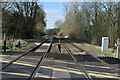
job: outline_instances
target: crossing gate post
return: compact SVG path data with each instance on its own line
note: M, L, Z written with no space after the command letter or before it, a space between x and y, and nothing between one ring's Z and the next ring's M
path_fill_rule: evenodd
M117 58L119 58L120 60L120 39L118 37L117 42Z

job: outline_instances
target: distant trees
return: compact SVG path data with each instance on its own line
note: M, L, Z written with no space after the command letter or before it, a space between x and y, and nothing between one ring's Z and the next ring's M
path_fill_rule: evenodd
M36 2L13 2L11 3L1 3L2 9L2 25L3 33L6 33L6 35L9 39L9 37L20 38L33 38L35 37L37 33L41 33L44 32L44 27L46 26L46 22L44 21L45 15L45 14L42 8L42 5L41 5Z
M55 27L57 28L61 27L61 26L63 23L63 21L61 20L57 20L55 23Z
M57 28L53 28L55 29L50 29L46 30L46 33L49 35L55 35L56 36L59 31L59 29Z
M62 32L63 30L64 35L68 35L72 38L80 39L82 41L86 41L90 43L95 43L93 44L100 45L101 43L101 38L104 36L108 36L110 39L110 46L111 46L115 43L117 38L120 38L120 2L84 2L82 3L74 2L72 3L66 4L66 5L64 4L66 15L65 21L63 23L61 29Z

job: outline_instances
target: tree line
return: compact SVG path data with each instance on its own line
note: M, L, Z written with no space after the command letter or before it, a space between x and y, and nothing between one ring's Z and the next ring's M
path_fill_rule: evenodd
M110 46L113 46L116 42L117 38L120 38L120 2L85 2L81 3L75 2L71 2L73 3L65 3L63 4L65 13L66 13L65 20L61 25L60 28L60 32L61 32L65 35L72 37L70 38L78 39L82 41L89 42L87 43L92 43L96 45L101 45L101 41L102 37L109 37L110 41Z
M36 37L38 33L44 33L44 29L46 25L45 18L45 13L41 4L37 2L4 2L2 3L1 1L0 5L1 3L2 11L2 34L5 34L7 38L12 38L10 37L14 38L25 39L34 38Z

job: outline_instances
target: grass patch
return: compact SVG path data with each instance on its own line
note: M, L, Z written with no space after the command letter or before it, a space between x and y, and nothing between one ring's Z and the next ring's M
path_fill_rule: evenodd
M89 44L84 44L89 47L90 47L94 50L102 55L104 55L110 57L115 57L114 53L115 54L114 52L113 54L113 48L109 48L108 51L101 51L101 47L99 46L97 46Z
M11 40L7 40L6 43L7 41L6 46L7 47L6 51L8 52L10 52L8 51L13 52L25 51L29 49L31 49L29 48L36 46L33 44L31 44L23 40L21 40L19 38L19 40L17 39L13 41ZM3 42L2 44L2 50L0 51L4 52L3 51L4 46L3 48ZM20 40L20 46L19 48L18 45L18 44Z

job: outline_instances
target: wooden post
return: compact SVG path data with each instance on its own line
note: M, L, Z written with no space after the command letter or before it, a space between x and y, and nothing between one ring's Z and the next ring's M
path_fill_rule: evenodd
M19 40L18 45L19 50L21 48L20 44L21 45L20 41Z
M116 58L119 58L120 60L120 39L118 37L117 42L117 54Z
M6 36L4 32L4 54L6 51Z

